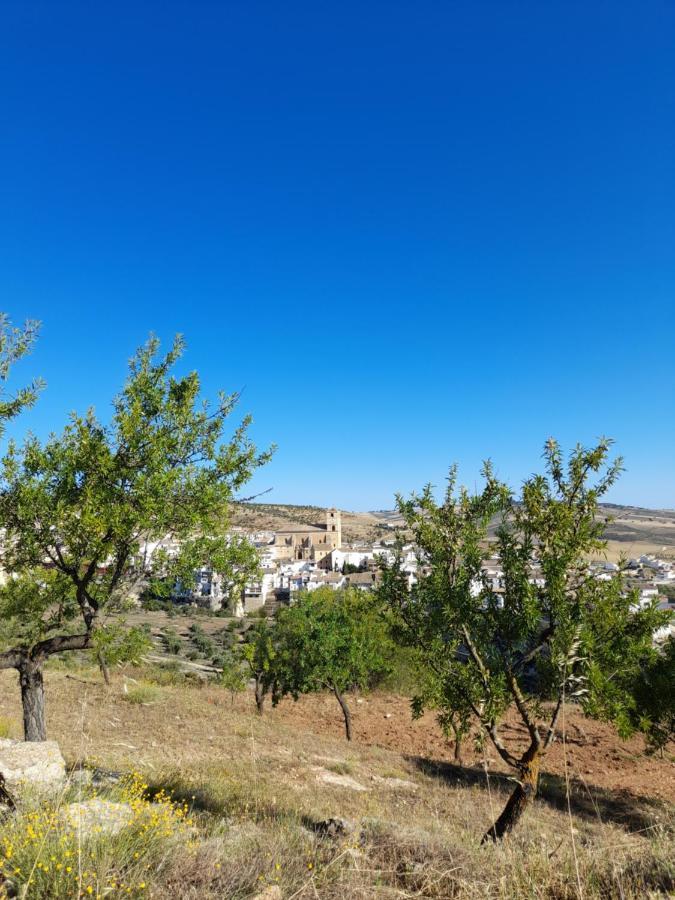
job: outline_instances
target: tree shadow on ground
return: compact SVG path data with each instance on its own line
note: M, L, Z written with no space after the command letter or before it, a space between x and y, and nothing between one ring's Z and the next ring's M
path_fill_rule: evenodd
M151 799L161 791L179 806L186 804L192 812L202 813L232 822L243 819L254 822L272 822L298 824L305 824L305 818L292 809L277 805L274 801L257 798L253 800L249 790L244 786L233 785L231 790L222 788L215 790L207 783L184 783L180 776L153 779L150 777L148 792Z
M585 819L614 823L632 832L650 828L672 814L672 807L660 800L636 795L624 790L613 790L586 783L578 779L570 779L570 808L575 815ZM486 773L481 766L466 767L445 761L433 760L422 757L408 756L408 761L425 774L453 785L481 786L487 790ZM560 811L567 812L567 794L565 778L547 773L541 776L537 799ZM504 773L488 770L491 788L498 787L509 794L514 788L514 780Z

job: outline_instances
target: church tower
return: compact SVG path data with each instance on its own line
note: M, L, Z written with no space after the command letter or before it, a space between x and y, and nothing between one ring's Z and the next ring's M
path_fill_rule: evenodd
M326 527L328 534L328 540L332 543L332 549L340 549L342 541L341 530L341 514L339 509L331 508L326 511Z

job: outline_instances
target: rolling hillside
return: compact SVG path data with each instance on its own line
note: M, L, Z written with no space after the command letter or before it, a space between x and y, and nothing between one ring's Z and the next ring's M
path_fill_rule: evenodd
M657 510L603 503L602 508L612 520L607 528L608 556L613 559L622 555L637 556L646 553L655 553L668 558L675 558L675 510L661 509ZM321 524L325 513L323 508L314 506L252 503L236 505L232 524L252 529L279 530L301 524ZM384 510L357 512L342 510L343 539L346 544L361 541L370 542L392 536L403 523L396 510Z

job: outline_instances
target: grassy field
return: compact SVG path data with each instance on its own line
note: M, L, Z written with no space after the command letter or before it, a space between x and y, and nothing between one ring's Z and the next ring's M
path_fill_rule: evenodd
M220 686L185 683L175 672L151 668L115 674L112 688L105 688L96 671L59 668L48 672L48 728L71 764L133 772L144 791L136 829L87 847L87 878L69 879L54 869L68 841L54 825L48 839L24 842L22 862L36 873L25 897L148 896L159 898L392 898L396 897L463 898L584 898L668 896L675 888L673 828L673 759L644 759L639 742L622 745L607 730L587 722L570 709L568 720L568 782L558 747L539 797L512 838L502 846L480 846L480 837L502 805L511 785L493 760L468 752L465 767L455 766L431 716L412 726L402 698L380 694L353 699L358 739L349 744L342 738L339 717L328 697L307 698L297 705L290 701L258 718L250 694L232 696ZM0 723L18 736L20 716L16 678L10 673L0 673ZM333 816L351 822L347 834L324 835L320 824ZM159 817L147 800L162 790ZM15 836L31 824L27 818L15 824ZM147 814L162 826L140 825ZM119 800L119 787L100 789Z

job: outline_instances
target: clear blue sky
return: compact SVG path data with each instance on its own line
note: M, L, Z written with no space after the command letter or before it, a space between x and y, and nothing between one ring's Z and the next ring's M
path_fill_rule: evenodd
M103 4L17 1L0 9L0 197L0 305L16 320L34 316L44 322L39 348L16 375L43 374L49 385L37 408L21 422L41 434L62 425L69 410L94 404L103 415L124 375L126 360L152 329L167 341L179 330L189 342L188 365L201 371L207 392L245 388L241 407L254 413L256 440L280 446L274 462L256 479L255 488L274 487L269 500L339 505L356 509L391 507L393 492L441 482L451 461L473 485L482 458L492 456L501 475L514 484L538 467L544 438L553 434L566 444L612 435L629 468L611 498L618 502L675 507L675 7L672 2L340 2L144 2Z

